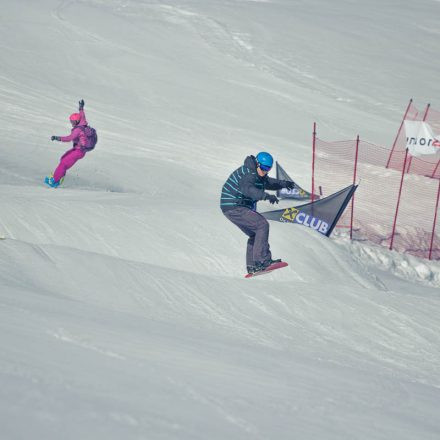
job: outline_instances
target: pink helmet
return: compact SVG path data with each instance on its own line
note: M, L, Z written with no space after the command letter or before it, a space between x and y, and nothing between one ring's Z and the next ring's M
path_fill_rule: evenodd
M70 115L69 120L72 121L79 122L81 118L80 114L78 113L74 113Z

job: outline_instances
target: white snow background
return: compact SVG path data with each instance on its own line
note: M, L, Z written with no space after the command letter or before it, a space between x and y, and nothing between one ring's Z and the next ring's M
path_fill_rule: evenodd
M219 196L223 182L248 154L268 149L298 184L310 190L312 123L317 120L320 138L330 140L361 138L390 146L410 96L420 108L428 102L439 109L440 1L374 0L165 0L1 0L0 7L0 221L0 259L0 438L6 440L220 439L423 440L440 438L440 265L336 237L329 239L298 225L271 223L272 254L289 262L289 267L252 280L244 280L246 237L220 213ZM87 118L99 135L98 147L70 170L61 189L45 188L43 180L70 145L50 141L50 136L70 133L68 118L83 97Z

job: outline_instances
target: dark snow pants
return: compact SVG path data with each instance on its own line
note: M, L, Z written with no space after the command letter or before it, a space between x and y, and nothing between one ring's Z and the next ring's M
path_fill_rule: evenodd
M253 266L257 263L262 263L272 258L268 241L269 235L269 223L262 215L248 208L242 207L237 207L223 212L226 217L246 234L249 238L247 243L246 262L247 266Z

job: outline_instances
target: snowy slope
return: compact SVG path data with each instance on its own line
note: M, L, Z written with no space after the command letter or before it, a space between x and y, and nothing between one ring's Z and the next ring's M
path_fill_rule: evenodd
M309 187L311 124L317 119L325 137L351 137L359 132L374 142L389 142L409 96L429 102L438 95L435 17L440 8L439 2L360 2L215 0L138 0L30 1L5 2L0 19L0 97L0 207L0 260L0 433L4 439L293 439L434 439L438 437L440 295L440 265L349 242L342 237L327 240L305 227L271 223L271 245L274 256L286 259L291 266L256 280L243 280L245 236L218 211L219 189L230 171L265 145L301 185ZM69 133L68 116L83 97L87 116L100 135L97 148L71 170L60 190L42 187L42 179L53 168L68 145L50 142L49 136Z

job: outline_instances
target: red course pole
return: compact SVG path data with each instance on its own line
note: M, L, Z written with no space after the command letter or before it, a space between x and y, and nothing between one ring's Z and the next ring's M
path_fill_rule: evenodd
M393 143L392 149L390 153L386 167L388 169L391 159L393 153L399 136L403 125L413 100L412 98L411 98L408 105L406 110L399 128L395 139Z
M430 103L428 103L426 108L425 111L423 119L423 122L425 122L430 108Z
M432 172L431 178L434 178L435 176L435 174L440 164L440 159L437 163L436 167L434 169L433 174Z
M393 225L391 240L389 249L392 250L393 248L393 244L395 232L398 213L401 195L402 190L403 182L408 154L408 149L406 149L405 157L404 162L402 169L402 173L401 177L399 193L398 198Z
M355 160L354 166L353 183L354 184L356 183L357 171L358 156L359 144L359 135L357 135L356 145ZM350 232L350 239L352 240L353 223L354 213L354 208L355 194L353 194L351 203L352 203L351 207L351 211Z
M315 195L315 174L314 176L315 168L315 162L316 142L316 122L314 122L313 129L313 134L312 153L312 194L311 199L312 203L313 203Z
M408 165L408 169L407 167L406 173L409 174L412 162L413 157L412 155L409 159Z
M439 203L440 191L440 178L439 181L437 196L435 211L433 224L431 240L430 245L429 256L429 260L431 260L432 256L432 251L435 234L435 231L437 219L437 215Z

